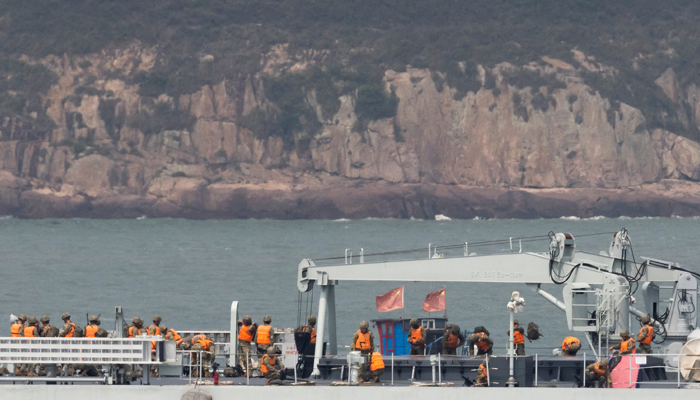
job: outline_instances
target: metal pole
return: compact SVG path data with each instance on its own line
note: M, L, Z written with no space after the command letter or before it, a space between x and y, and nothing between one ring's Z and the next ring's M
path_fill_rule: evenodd
M250 373L251 375L250 366L250 362L249 364L250 358L250 354L248 351L246 354L246 374L247 380L246 378L246 383L249 387L250 383Z
M441 353L438 353L438 381L440 385L442 383L441 376Z
M510 314L510 324L509 347L510 356L509 365L509 377L507 383L509 387L515 387L514 370L514 359L515 355L514 342L514 312L512 309L509 314Z
M632 386L632 354L630 354L628 355L629 365L629 379L628 384L630 389Z
M329 289L329 285L320 286L321 292L319 300L317 323L317 340L314 353L313 372L312 374L316 377L320 377L320 372L318 368L318 364L322 356L323 344L323 340L325 332L325 328L327 308L327 304Z
M489 360L489 356L487 353L485 356L486 367L487 377L487 386L491 387L490 386L490 375Z
M395 385L394 384L394 354L392 351L391 356L391 386Z
M680 358L684 355L680 354L679 354L678 358L677 375L677 387L679 388L681 387L680 382L681 371L680 370Z
M327 352L331 355L337 355L338 353L337 335L336 322L336 314L335 291L335 285L328 285L327 309L328 331L329 348ZM320 337L320 341L323 342L323 337Z
M536 352L535 357L535 379L534 386L537 387L538 385L538 355Z
M586 385L586 376L585 372L586 364L586 354L584 351L583 358L583 387L587 386Z

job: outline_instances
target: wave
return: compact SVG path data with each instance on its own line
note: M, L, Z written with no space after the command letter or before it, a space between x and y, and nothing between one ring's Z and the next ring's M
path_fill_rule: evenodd
M11 215L2 215L4 216L0 216L0 220L8 220L13 218L13 216Z
M437 214L436 216L435 214L435 220L438 221L447 221L452 220L451 218L445 215L441 214Z
M577 221L581 219L580 218L575 216L563 216L558 219L565 220L573 220Z
M350 220L351 219L344 218L341 218L333 220L333 222L349 222Z

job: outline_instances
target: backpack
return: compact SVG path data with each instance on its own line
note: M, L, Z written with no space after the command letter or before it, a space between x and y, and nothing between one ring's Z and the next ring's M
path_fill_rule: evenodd
M490 336L490 334L488 330L484 327L482 326L479 326L475 327L473 332L475 333L479 333L483 332L488 336Z
M77 338L81 338L85 337L85 334L83 328L82 329L79 325L75 324L74 327L73 337Z
M544 335L540 333L538 325L533 322L529 322L527 328L527 334L526 336L530 342L538 339Z

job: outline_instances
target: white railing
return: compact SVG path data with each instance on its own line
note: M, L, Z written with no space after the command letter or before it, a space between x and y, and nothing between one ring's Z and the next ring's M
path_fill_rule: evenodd
M151 354L151 341L161 342L163 338L159 336L144 336L130 339L104 338L0 338L0 363L25 364L29 363L52 364L69 364L78 363L101 364L160 364L160 346L156 346L156 361L152 361Z

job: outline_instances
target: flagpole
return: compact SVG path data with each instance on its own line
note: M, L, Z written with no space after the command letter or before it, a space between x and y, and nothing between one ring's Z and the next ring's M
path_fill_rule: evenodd
M404 298L405 290L405 286L402 286L402 292L401 290L402 298L402 325L403 323L405 308L405 301L404 303L405 297Z
M447 309L446 304L447 306L446 297L446 286L443 287L443 291L445 298L445 304L444 317L447 321L447 313L446 311Z

